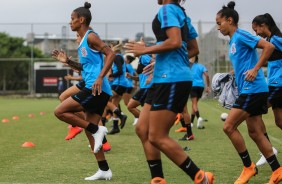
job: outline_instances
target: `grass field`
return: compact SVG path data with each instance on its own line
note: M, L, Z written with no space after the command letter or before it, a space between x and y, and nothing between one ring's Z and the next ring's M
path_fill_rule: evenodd
M53 114L53 110L59 102L57 99L36 99L4 97L0 97L0 119L7 118L11 121L7 123L0 122L0 183L63 183L67 184L72 183L95 183L124 184L142 184L149 183L150 179L150 175L141 144L135 133L132 125L133 117L122 107L125 113L130 116L125 127L120 134L112 135L107 136L113 149L105 155L113 172L113 178L109 181L84 181L84 177L92 175L97 170L97 166L94 156L91 154L86 137L83 132L74 139L69 141L64 140L68 130L66 124L56 119ZM203 169L214 173L216 178L215 184L232 184L237 176L241 173L242 165L241 161L235 150L228 139L222 131L223 123L219 117L221 112L228 112L220 106L215 100L202 100L199 104L201 116L209 120L208 121L204 130L193 129L196 140L188 142L179 142L183 147L187 146L192 149L187 152L198 166ZM189 177L163 155L163 164L165 176L168 184L177 184L192 183ZM273 119L272 110L270 109L269 114L264 116L264 119L273 145L280 151L282 150L282 136L281 132L274 123ZM260 158L258 149L248 136L244 122L240 127L253 161L255 162ZM272 169L267 165L259 167L259 174L248 183L253 184L262 184L267 183ZM181 138L183 134L174 132L180 125L171 128L171 136L176 139ZM31 141L37 146L33 148L22 148L21 146L25 141ZM282 165L282 154L280 153L278 159ZM19 116L19 120L12 120L12 116ZM35 114L34 119L27 116L31 113ZM45 115L40 115L40 112L45 112ZM110 129L111 123L106 125Z

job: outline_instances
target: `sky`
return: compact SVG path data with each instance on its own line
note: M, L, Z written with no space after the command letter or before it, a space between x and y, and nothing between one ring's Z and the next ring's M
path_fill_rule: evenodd
M38 23L68 23L70 20L70 15L73 9L84 5L85 0L0 0L0 32L11 32L11 24ZM125 22L136 23L145 22L150 23L160 7L157 3L157 0L88 0L92 5L91 9L93 20L92 18L92 23L105 23L103 22L116 23ZM238 12L240 16L240 22L251 22L254 17L259 14L263 14L267 12L271 14L276 22L282 23L281 9L278 7L282 7L282 0L235 0L236 4L235 8ZM183 5L187 13L191 18L193 23L198 21L215 23L215 14L221 9L222 5L226 4L230 1L222 0L187 0ZM13 35L15 31L21 32L21 29L14 28Z

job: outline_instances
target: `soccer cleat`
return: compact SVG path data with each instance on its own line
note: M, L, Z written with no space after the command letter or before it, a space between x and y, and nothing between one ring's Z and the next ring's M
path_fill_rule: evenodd
M134 126L138 123L138 119L140 118L134 118L133 126Z
M202 124L207 121L207 120L200 117L199 117L197 121L197 128L199 129L203 129L206 127Z
M270 180L268 184L280 184L278 183L282 182L282 167L279 167L279 168L275 170L272 174L270 178Z
M102 142L104 138L104 137L107 133L108 131L106 127L102 126L98 126L98 131L94 134L91 135L94 137L94 143L95 141L94 148L93 152L96 153L99 151L102 146Z
M180 121L181 117L181 114L179 112L176 116L175 120L174 125L178 125Z
M115 134L120 132L120 129L116 128L112 128L112 130L107 134Z
M194 179L194 183L197 184L213 184L214 180L214 175L210 172L204 172L203 170L199 170L201 171L198 171Z
M102 147L104 152L107 152L111 150L111 147L108 141L105 143L104 143Z
M85 180L111 180L112 176L112 171L110 169L107 171L103 171L99 169L93 176L87 177L86 176Z
M68 134L65 138L65 140L69 140L72 139L77 135L83 131L83 129L79 127L75 126L77 127L73 127L71 126L69 130Z
M179 129L175 130L176 133L183 132L187 132L187 128L185 127L180 127Z
M164 178L159 177L155 177L151 180L151 184L166 184L166 182Z
M189 140L187 141L194 140L194 138L195 138L193 134L192 135L188 137L187 132L183 137L178 140L183 141Z
M122 118L120 119L121 121L120 126L122 130L125 125L127 118L127 116L126 115L122 115Z
M256 166L260 166L265 164L266 162L267 164L267 161L265 157L260 153L261 157L256 164ZM273 147L272 147L274 154L277 155L278 153L277 149Z
M258 172L258 171L255 164L253 162L250 167L244 167L242 172L238 179L236 180L234 184L246 184L251 178L251 177L255 176Z

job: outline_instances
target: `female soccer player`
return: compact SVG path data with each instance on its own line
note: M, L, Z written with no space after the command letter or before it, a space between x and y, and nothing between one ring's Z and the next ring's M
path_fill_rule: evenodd
M71 66L76 66L81 71L82 77L85 82L85 87L80 91L62 102L55 110L55 114L58 119L72 125L81 127L92 134L95 143L94 146L94 153L99 165L99 169L93 176L85 178L85 180L95 180L102 179L106 180L111 179L112 173L105 158L103 151L101 148L103 139L107 132L106 128L98 125L105 107L112 93L107 79L105 76L111 67L115 56L112 50L103 42L101 40L97 34L91 30L89 26L92 18L90 10L91 4L86 2L83 7L79 7L72 12L70 24L72 31L76 31L82 39L82 40L78 48L78 54L80 63L76 63L72 61L64 54L64 57L59 57L61 52L55 49L52 53L53 57L57 58L62 62L64 62ZM80 117L75 114L75 112L85 111L86 119ZM103 61L103 54L105 55L105 59Z
M269 184L276 184L280 181L274 181L275 171L281 167L272 149L272 146L265 136L263 131L264 123L262 119L262 114L267 114L267 104L268 88L261 68L267 61L274 49L274 46L270 43L238 28L239 15L235 9L234 11L235 2L231 1L218 12L216 16L216 22L218 26L218 30L225 36L230 36L229 49L229 55L234 69L239 95L229 113L224 125L224 131L231 141L242 160L244 168L240 176L234 183L237 184L247 183L251 178L253 176L257 174L257 169L255 165L251 160L250 156L246 147L244 139L237 127L244 121L246 121L249 135L259 148L262 154L266 157L269 164L273 171L272 177L270 179ZM262 53L259 59L256 48L262 48Z
M136 126L136 131L143 145L146 157L151 171L152 179L151 183L166 183L162 172L161 165L160 151L162 152L186 173L196 184L205 183L213 183L214 178L212 173L201 171L196 165L187 155L176 141L169 137L169 131L175 120L176 114L182 112L187 101L192 84L192 80L188 57L187 46L187 35L188 31L185 12L179 4L181 0L158 0L158 4L162 6L153 21L153 31L157 40L157 44L153 46L146 46L143 44L132 42L125 45L128 53L133 53L137 56L147 54L157 54L153 76L153 85L148 93L146 101L139 118L139 121Z

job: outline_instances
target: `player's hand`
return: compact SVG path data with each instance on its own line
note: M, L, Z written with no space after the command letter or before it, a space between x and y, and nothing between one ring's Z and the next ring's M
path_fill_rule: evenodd
M97 93L99 96L102 92L102 85L103 79L100 77L98 77L92 86L92 93L95 97Z
M251 82L253 82L255 79L258 73L258 71L254 69L249 69L251 70L247 70L244 74L245 76L245 80Z
M51 57L63 63L67 63L68 58L65 52L62 50L58 51L60 50L53 50L51 54L53 56Z

